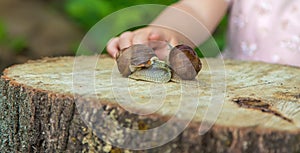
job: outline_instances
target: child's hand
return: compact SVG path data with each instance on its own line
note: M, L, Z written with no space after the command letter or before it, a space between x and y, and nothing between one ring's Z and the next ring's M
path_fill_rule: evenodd
M117 53L117 52L134 44L147 44L151 47L155 49L155 52L159 58L163 59L167 56L169 52L167 42L168 43L173 46L177 45L180 43L186 43L190 44L187 39L178 33L174 31L167 29L159 27L151 26L147 26L149 27L142 28L131 32L131 31L126 32L122 33L119 37L112 38L108 43L107 46L107 50L110 55L115 58ZM152 40L154 43L151 43ZM164 44L163 46L161 45Z
M143 28L130 32L125 32L118 37L113 38L108 42L107 46L107 50L110 55L115 58L117 53L121 50L130 46L134 44L144 44L148 45L153 48L154 48L155 52L160 59L164 59L168 54L168 49L166 44L168 43L173 46L180 44L185 44L189 46L194 47L204 42L208 38L224 15L229 5L228 1L222 0L215 0L217 1L205 0L200 1L198 0L180 0L164 10L154 21L152 21L150 26ZM154 42L163 42L161 43L152 43ZM159 26L153 26L155 25L161 25Z

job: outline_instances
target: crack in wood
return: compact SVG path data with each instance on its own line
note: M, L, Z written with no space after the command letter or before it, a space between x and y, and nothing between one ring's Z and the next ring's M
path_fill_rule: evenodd
M263 83L255 84L243 86L237 88L235 89L240 89L252 87L261 86L267 85L274 84L274 82L265 82Z
M287 99L293 101L298 101L300 98L300 93L293 93L287 92L283 92L277 91L279 92L276 92L273 94L276 98L281 99Z
M260 110L260 111L265 113L269 113L281 118L286 121L293 123L293 120L283 115L277 111L272 109L270 105L270 104L267 103L260 100L261 99L256 99L248 97L237 97L239 98L234 98L232 101L236 103L240 107L250 109Z

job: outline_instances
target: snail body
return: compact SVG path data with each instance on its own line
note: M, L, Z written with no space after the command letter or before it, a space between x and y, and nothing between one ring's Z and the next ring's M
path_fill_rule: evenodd
M170 81L171 77L171 71L169 67L165 62L160 60L156 57L155 56L150 59L149 64L150 66L146 68L142 68L139 70L131 74L131 75L128 77L136 80L141 80L153 82L160 83L165 83Z

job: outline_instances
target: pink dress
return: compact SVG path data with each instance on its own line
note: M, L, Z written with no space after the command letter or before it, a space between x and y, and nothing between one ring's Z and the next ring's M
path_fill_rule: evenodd
M228 38L228 45L223 54L224 58L230 58L244 60L249 60L262 61L270 63L276 63L296 66L300 66L300 0L232 0L229 25Z

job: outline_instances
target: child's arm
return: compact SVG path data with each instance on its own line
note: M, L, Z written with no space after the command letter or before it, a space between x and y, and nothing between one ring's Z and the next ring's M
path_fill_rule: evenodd
M206 29L201 26L202 23L211 33L214 30L226 12L229 3L224 0L183 0L174 4L167 8L152 22L150 26L136 30L132 32L125 32L118 37L112 38L109 42L107 46L107 51L114 57L117 52L121 49L131 46L133 44L145 43L147 41L151 40L155 40L168 41L172 45L176 45L179 43L183 43L187 44L191 46L197 45L203 42L208 36L202 34L207 34ZM166 53L162 53L158 56L164 57Z

